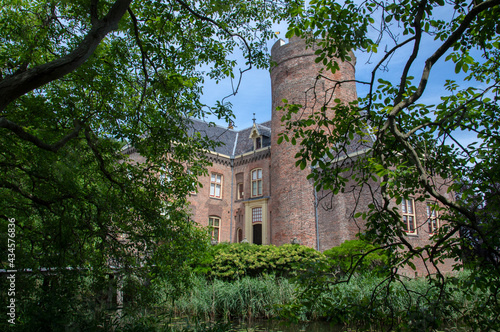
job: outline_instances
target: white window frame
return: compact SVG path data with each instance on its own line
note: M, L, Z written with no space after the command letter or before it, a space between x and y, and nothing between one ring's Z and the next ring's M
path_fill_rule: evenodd
M220 240L221 218L217 216L209 216L209 220L208 224L210 228L210 235L212 240L216 240L219 244ZM215 230L217 234L217 237L215 238L214 234Z
M402 217L404 225L404 230L409 234L417 234L417 226L415 208L415 199L411 198L406 199L404 197L401 203L402 211ZM413 230L412 228L411 226L413 226Z
M208 195L212 198L222 198L223 175L219 173L211 173L210 178L210 195Z
M243 182L239 182L238 181L236 190L237 192L237 200L240 200L244 198L244 184ZM241 191L240 189L241 186Z
M252 215L252 224L259 224L263 222L263 208L260 206L256 206L258 207L254 207L251 209Z
M263 173L262 168L256 168L251 171L251 196L254 197L258 197L263 196Z

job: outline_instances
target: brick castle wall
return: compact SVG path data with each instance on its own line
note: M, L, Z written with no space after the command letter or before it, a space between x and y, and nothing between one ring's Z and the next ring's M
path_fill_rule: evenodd
M270 205L271 219L271 235L274 244L279 245L290 242L294 237L298 238L301 243L310 247L316 248L316 223L314 203L315 199L313 186L306 178L310 171L309 167L301 171L295 164L295 156L300 148L285 142L277 146L278 135L284 131L281 121L281 117L284 113L276 111L276 108L283 105L282 99L287 99L289 103L301 104L305 108L296 116L305 116L319 110L324 104L324 100L330 99L331 95L334 91L332 100L337 97L344 101L350 101L356 98L356 88L353 82L343 84L333 91L334 81L354 80L354 65L348 62L340 63L340 70L334 74L326 71L322 74L330 79L316 79L324 65L315 63L314 49L307 49L304 40L294 37L285 45L283 41L279 41L271 48L272 59L277 65L271 69L272 99L271 176L272 185Z

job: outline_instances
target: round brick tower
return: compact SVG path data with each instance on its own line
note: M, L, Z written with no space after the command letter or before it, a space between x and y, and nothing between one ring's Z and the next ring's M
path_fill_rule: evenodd
M318 78L318 73L324 66L315 62L316 57L314 48L306 48L304 40L293 36L287 44L281 39L273 45L271 52L272 59L276 64L271 71L272 97L272 121L271 162L270 177L271 181L270 218L270 227L272 243L278 245L289 243L295 238L302 244L317 249L316 223L322 220L316 220L315 198L313 184L305 178L310 172L310 166L302 170L295 166L295 155L300 150L299 141L295 147L284 140L282 144L277 144L278 134L285 131L280 117L285 113L276 111L276 108L283 105L282 100L287 99L289 103L301 104L305 107L297 116L305 116L319 110L324 104L326 99L332 101L336 98L346 102L356 99L356 88L354 82L343 83L336 88L332 99L331 96L335 82L350 80L354 80L355 76L354 61L339 63L340 69L334 74L326 70L321 74L329 79Z

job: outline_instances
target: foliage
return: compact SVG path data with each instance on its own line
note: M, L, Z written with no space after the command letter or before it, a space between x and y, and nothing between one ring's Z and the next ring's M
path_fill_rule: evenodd
M340 273L344 275L354 270L362 273L371 272L375 270L379 271L387 268L388 261L388 257L386 253L378 249L373 245L365 241L356 239L357 240L349 240L344 242L339 246L327 250L323 253L326 257L328 266L336 269Z
M307 246L287 244L278 247L273 245L255 245L247 243L222 243L212 247L205 255L196 260L192 263L195 272L203 274L210 278L217 278L227 280L234 280L245 276L252 277L256 277L265 274L272 274L278 276L293 276L301 273L308 266L320 260L324 260L324 256L319 252Z
M111 309L116 308L116 303L113 302L109 292L112 286L116 290L116 283L107 275L103 276L87 271L64 270L56 274L52 271L45 271L41 273L25 273L16 275L16 322L15 331L65 331L69 329L97 330L98 326L111 327L116 323ZM2 331L14 327L4 319L0 324ZM3 277L1 281L3 286L6 281Z
M270 25L284 16L285 4L278 1L202 1L162 0L148 1L120 0L58 1L3 0L0 12L0 210L0 248L13 244L11 261L2 256L1 269L46 271L57 274L66 269L91 270L96 280L106 275L111 268L119 268L126 275L140 275L141 279L167 277L184 285L189 273L185 262L204 249L209 242L188 219L186 195L195 190L197 178L205 174L208 163L203 153L215 144L192 130L190 118L203 118L208 115L228 120L232 117L230 105L223 99L215 105L204 105L200 100L205 79L235 79L235 94L242 74L252 67L264 68L269 64L264 43L274 35ZM230 56L239 49L246 58L242 69ZM127 154L132 150L137 151L144 159L141 164L129 159ZM7 227L14 224L13 238L8 238ZM66 296L53 290L56 298ZM30 318L18 316L19 323ZM82 286L75 280L74 288Z
M315 45L316 61L325 64L324 70L335 71L339 69L337 62L352 59L352 51L370 53L366 78L357 80L361 93L358 99L351 102L337 99L336 91L345 81L325 82L333 87L327 91L328 98L318 94L316 103L322 103L317 108L304 110L301 105L285 105L283 119L287 129L282 135L291 137L287 141L301 145L296 157L298 166L309 164L314 167L310 176L317 188L336 193L355 187L372 194L372 205L357 210L353 217L365 220L367 228L363 235L377 246L391 251L392 280L397 280L397 268L411 263L413 258L426 257L426 265L432 270L437 268L437 279L441 292L431 311L436 312L447 299L446 281L439 268L444 259L453 259L457 270L463 267L460 261L463 249L480 247L483 253L468 260L468 266L472 268L469 283L462 283L459 287L473 287L491 295L481 298L479 306L488 307L488 313L481 310L468 312L472 327L481 330L500 329L500 308L497 295L500 289L500 245L498 200L500 196L499 160L500 96L499 58L500 54L500 1L431 0L417 1L311 1L308 7L294 6L287 38L296 35ZM428 245L414 245L404 231L399 205L410 196L420 202L434 202L442 224ZM454 67L454 73L444 73L440 70L449 66ZM349 154L354 148L365 152ZM328 79L319 73L318 81ZM439 94L439 98L433 98L431 92ZM327 105L322 100L335 101ZM462 194L455 200L455 192ZM384 287L389 291L391 282ZM470 235L460 237L459 232ZM386 49L378 55L378 49Z
M446 301L441 301L442 289L434 279L430 278L409 279L405 278L393 280L373 275L361 275L353 276L349 282L322 284L320 288L307 288L303 291L309 294L295 297L291 303L284 306L281 315L285 318L297 321L316 319L325 319L335 324L341 324L362 329L381 330L428 331L446 327L450 330L457 329L477 323L466 320L468 313L476 310L476 306L483 296L488 296L488 292L477 288L471 289L456 287L461 283L466 282L469 278L469 273L461 273L457 277L449 277L446 292ZM489 316L490 312L486 312L483 318L494 319L494 316ZM436 309L433 302L440 302L441 306Z
M236 280L228 281L217 279L211 281L201 276L194 277L193 286L192 290L186 293L173 305L168 308L178 316L187 315L190 317L197 317L207 319L217 319L228 320L237 318L242 319L268 318L277 317L279 308L276 306L286 304L294 298L294 293L295 285L287 279L276 277L272 275L266 275L258 277L248 277L246 276Z
M190 317L190 323L197 320L205 320L225 321L237 319L282 318L294 321L326 320L336 325L384 330L392 326L394 330L426 331L446 327L450 330L472 325L483 318L475 316L476 322L468 321L469 312L477 311L477 306L483 296L490 296L489 292L476 288L461 287L461 283L469 283L470 272L463 272L456 276L449 277L446 292L446 301L441 301L441 288L434 278L404 279L392 280L372 274L361 274L353 276L349 282L322 284L322 288L312 287L307 283L299 284L291 279L281 278L270 275L258 277L245 277L235 280L210 280L200 276L193 276L193 287L174 302L170 301L167 294L164 290L169 287L168 282L154 285L156 296L156 306L150 308L142 317L147 321L156 317ZM490 306L486 305L484 315L493 318ZM440 301L442 305L437 309L432 303ZM383 286L390 284L389 289Z

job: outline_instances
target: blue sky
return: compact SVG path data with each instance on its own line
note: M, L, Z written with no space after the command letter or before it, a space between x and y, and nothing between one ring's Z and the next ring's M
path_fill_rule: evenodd
M235 129L240 130L252 125L253 112L258 122L263 122L271 119L271 85L269 71L253 69L244 74L238 94L229 98L228 101L232 103L235 116ZM451 61L445 62L445 55L433 68L426 91L419 102L430 104L438 103L441 96L447 93L444 89L443 85L446 79L452 79L462 82L464 75L456 75L454 71L454 65ZM389 40L382 40L377 54L372 55L370 62L367 54L357 52L356 79L367 81L371 78L371 71L377 62L383 57L386 44L388 50L394 46L394 42ZM394 84L398 84L401 73L414 44L410 43L407 47L400 50L391 60L388 71L380 73L377 77L389 80ZM217 84L207 81L203 101L210 105L223 98L231 92L231 84L230 79ZM420 49L419 56L415 61L413 75L418 78L420 77L425 59L437 49L438 43L434 42L431 37L427 36ZM476 138L467 133L459 133L460 138L469 143ZM275 31L280 31L279 37L286 41L285 34L287 30L283 27L277 27ZM367 91L358 83L358 95L361 95ZM222 126L226 126L225 122L209 119ZM269 51L277 39L268 43Z
M269 71L260 69L252 68L251 70L244 73L238 93L234 96L232 96L226 100L233 105L232 109L235 115L235 129L240 130L251 126L253 122L252 120L254 112L258 123L271 120L271 83ZM207 80L204 89L204 94L203 101L209 105L213 105L216 101L221 99L230 94L232 90L231 82L229 79L216 84ZM222 126L226 126L223 120L209 119ZM271 41L268 45L269 52L273 43ZM239 72L236 69L235 73Z

